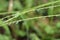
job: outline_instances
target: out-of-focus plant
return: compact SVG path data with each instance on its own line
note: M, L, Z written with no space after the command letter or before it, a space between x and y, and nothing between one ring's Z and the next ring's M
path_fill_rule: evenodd
M55 37L59 36L57 37L59 38L60 33L59 35L60 31L60 5L59 7L60 3L60 0L0 0L0 40L30 40L28 39L33 40L53 40L57 39ZM6 33L2 34L1 33L1 29L2 31L4 28L4 32ZM8 10L11 9L10 11ZM1 28L2 26L2 29Z

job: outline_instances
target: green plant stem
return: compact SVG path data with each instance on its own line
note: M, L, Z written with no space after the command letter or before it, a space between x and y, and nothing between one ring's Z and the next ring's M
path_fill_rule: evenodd
M53 1L55 2L51 2L41 5L37 6L33 8L22 11L20 15L20 13L16 13L17 16L14 16L14 17L7 20L6 22L13 20L15 18L20 17L18 16L23 15L31 11L34 11L38 8L42 7L53 4L54 3L60 2L60 1Z

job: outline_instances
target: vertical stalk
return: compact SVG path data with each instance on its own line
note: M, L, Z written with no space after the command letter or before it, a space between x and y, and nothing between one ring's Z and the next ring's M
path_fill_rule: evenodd
M27 21L24 21L24 24L26 28L27 36L27 40L29 40L29 24L28 26ZM26 17L22 15L20 16L22 19L22 20Z
M52 7L48 9L48 15L53 15L53 13L54 7L53 9L54 4L51 5ZM50 25L53 21L53 16L50 20ZM54 0L49 0L52 1Z
M9 27L11 34L13 37L14 38L18 37L17 36L15 30L14 24L10 24L12 25L9 25ZM13 11L13 0L9 0L8 12L9 12L9 13Z
M13 0L9 0L8 12L11 12L13 9Z
M26 6L26 8L31 8L33 5L34 0L25 0Z

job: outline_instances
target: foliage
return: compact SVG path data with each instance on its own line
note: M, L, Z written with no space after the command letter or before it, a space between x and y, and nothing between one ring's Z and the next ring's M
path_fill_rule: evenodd
M59 39L60 40L59 36L60 38L60 0L0 0L0 40L58 40ZM3 31L4 29L4 33Z

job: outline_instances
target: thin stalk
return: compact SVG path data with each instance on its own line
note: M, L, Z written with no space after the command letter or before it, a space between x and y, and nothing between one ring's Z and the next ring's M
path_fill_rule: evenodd
M27 22L28 21L24 21L24 24L26 28L27 38L27 40L29 40L29 26ZM22 19L22 20L26 17L22 15L20 16Z
M13 0L9 0L9 3L8 12L11 12L13 9Z
M33 6L34 0L25 0L26 6L26 8L31 8Z
M53 8L54 4L55 3L51 4L52 6L52 7L48 9L48 15L53 15L54 7ZM53 17L51 17L50 21L50 25L53 21ZM53 0L51 0L51 1L52 1Z
M33 8L22 11L20 15L20 13L16 13L17 16L14 16L14 17L7 20L7 22L13 20L15 18L20 17L18 16L23 15L31 11L34 11L38 8L42 7L53 4L54 3L60 2L60 1L53 1L55 2L51 2L41 5L37 6Z

